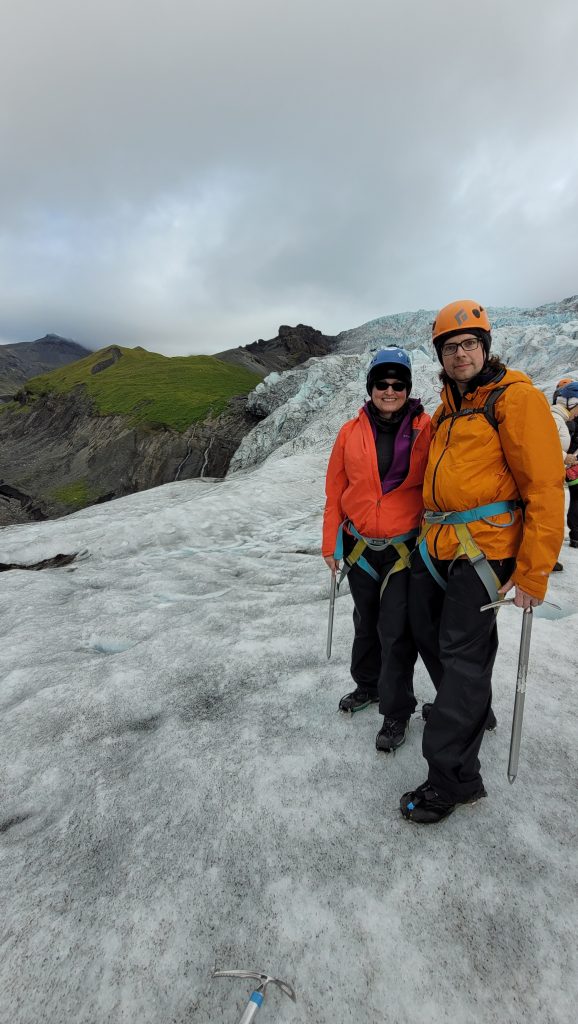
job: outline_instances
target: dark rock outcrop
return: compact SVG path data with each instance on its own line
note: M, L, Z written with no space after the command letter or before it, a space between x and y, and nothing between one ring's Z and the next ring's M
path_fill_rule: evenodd
M323 335L321 331L299 323L296 327L280 325L277 338L269 340L259 340L247 345L216 354L216 358L239 365L249 370L265 375L273 371L281 372L301 364L313 357L325 356L333 351L337 338Z
M117 362L122 358L123 352L116 346L110 346L107 351L109 357L93 365L91 369L91 376L103 371Z
M20 570L39 571L48 568L60 568L70 565L76 558L77 552L67 554L61 553L54 556L35 563L0 563L0 572L15 570Z

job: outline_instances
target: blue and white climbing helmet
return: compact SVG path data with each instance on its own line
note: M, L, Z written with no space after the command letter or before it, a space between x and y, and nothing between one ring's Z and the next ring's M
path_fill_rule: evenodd
M371 361L368 371L366 384L368 394L371 395L373 385L376 381L381 380L389 376L404 382L407 387L408 397L412 386L412 378L411 363L409 355L405 349L397 347L388 347L378 351Z
M578 404L578 382L574 381L565 385L557 392L555 404L562 405L569 411L575 408Z

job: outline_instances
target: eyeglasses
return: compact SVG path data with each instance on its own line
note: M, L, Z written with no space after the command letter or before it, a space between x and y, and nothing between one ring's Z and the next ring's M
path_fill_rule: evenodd
M465 351L474 351L480 344L480 339L476 337L477 338L467 338L460 342L448 342L442 346L441 351L442 356L448 356L456 354L458 348L462 348Z
M399 393L407 389L406 384L400 381L389 382L383 381L378 382L374 382L373 387L378 390L382 391L386 391L391 388L395 392Z

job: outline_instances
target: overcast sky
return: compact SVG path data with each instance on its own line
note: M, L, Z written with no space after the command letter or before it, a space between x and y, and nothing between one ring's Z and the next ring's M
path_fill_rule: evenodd
M533 305L578 293L578 2L567 0L202 0L0 0L0 340L31 340L52 330L94 348L113 342L174 354L212 352L276 335L279 323L306 323L333 334L389 312L438 306L467 295L490 305Z

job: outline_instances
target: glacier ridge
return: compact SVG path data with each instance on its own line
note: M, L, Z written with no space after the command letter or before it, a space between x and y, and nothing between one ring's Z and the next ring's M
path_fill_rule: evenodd
M355 415L366 399L365 382L368 365L378 348L390 345L402 345L411 353L413 373L413 397L420 397L427 412L433 413L439 401L439 364L431 343L432 310L381 317L339 335L337 354L313 359L289 371L270 374L248 397L248 410L263 418L242 441L231 462L229 473L248 469L272 457L280 459L312 449L328 454L340 426ZM558 379L564 375L578 376L578 301L574 298L531 310L504 308L488 311L493 327L492 351L500 356L507 365L527 373L549 399Z

